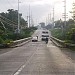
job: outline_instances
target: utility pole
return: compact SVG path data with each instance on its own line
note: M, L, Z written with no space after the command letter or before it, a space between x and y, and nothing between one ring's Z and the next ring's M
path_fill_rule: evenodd
M28 16L26 16L27 18L27 23L28 23ZM27 25L28 25L28 24L27 24Z
M48 25L48 18L46 18L46 25Z
M31 26L34 27L34 24L32 12L31 13Z
M16 32L20 33L20 20L19 9L19 0L18 1L18 31Z
M66 28L66 0L64 0L64 24Z
M51 12L50 14L50 23L51 21Z
M55 24L54 21L55 17L54 19L54 6L53 9L53 26L52 26L53 28Z
M30 4L29 6L29 28L30 26Z
M48 14L48 25L50 22L50 18L49 15L51 14Z

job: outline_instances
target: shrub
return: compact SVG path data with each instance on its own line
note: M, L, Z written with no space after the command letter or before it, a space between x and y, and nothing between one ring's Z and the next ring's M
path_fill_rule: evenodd
M6 39L4 42L6 44L14 42L10 39Z
M4 42L4 41L0 36L0 44L3 44Z
M72 28L67 34L67 39L70 40L74 41L75 43L75 28Z

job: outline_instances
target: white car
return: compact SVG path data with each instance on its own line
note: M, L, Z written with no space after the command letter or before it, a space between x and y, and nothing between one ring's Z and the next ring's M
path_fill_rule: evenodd
M38 38L36 37L32 37L32 42L37 42L38 40Z

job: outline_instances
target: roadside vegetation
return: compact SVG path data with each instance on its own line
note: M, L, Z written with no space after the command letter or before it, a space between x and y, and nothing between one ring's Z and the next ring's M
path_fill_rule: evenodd
M55 22L55 26L54 27L51 31L52 32L52 36L53 36L61 40L64 40L65 42L66 43L75 44L75 3L73 3L73 8L71 12L69 13L72 13L72 19L68 19L70 20L66 21L66 25L64 20L63 22L61 19Z
M62 25L65 23L63 21L60 25L60 22L58 21L56 22L55 27L51 30L52 34L52 36L53 36L61 40L63 40L70 43L74 43L75 45L75 25L73 20L71 19L67 21L66 26ZM58 22L58 24L56 23ZM62 28L62 26L63 26L63 27Z
M12 41L21 39L31 37L32 33L38 28L34 27L29 27L28 29L27 24L27 20L26 22L22 16L22 14L19 14L20 16L20 30L21 28L20 33L17 33L18 17L17 19L18 16L18 11L16 10L10 9L9 8L7 12L4 12L0 13L0 20L1 18L0 23L0 44L3 44L12 43Z
M65 45L66 44L70 45L66 47L71 48L71 50L75 50L75 24L73 19L69 19L66 23L66 26L64 26L64 22L63 20L60 25L60 22L61 21L56 21L56 23L54 27L51 31L52 36L60 40L65 41ZM62 26L63 26L63 27L62 28Z

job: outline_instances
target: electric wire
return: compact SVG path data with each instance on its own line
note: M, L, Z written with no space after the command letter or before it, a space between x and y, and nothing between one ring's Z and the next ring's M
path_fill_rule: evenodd
M14 23L12 24L17 24L17 23L10 20L1 15L0 14L0 18L7 20L9 22Z
M12 27L17 28L17 23L12 22L12 21L0 15L0 21L5 23L11 26Z

